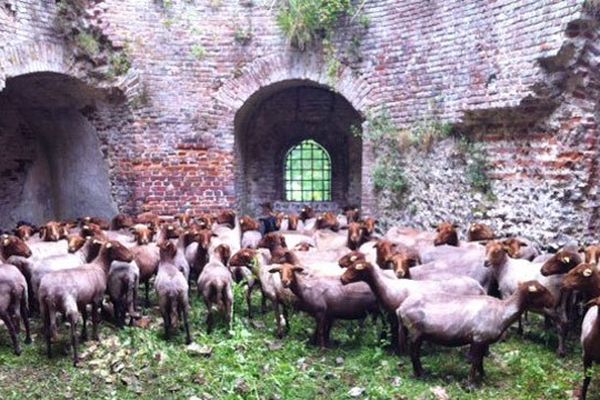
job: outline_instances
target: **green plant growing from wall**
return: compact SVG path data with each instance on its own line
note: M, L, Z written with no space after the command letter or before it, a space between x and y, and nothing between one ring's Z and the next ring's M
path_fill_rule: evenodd
M193 44L190 49L190 53L198 60L200 61L204 59L206 55L206 50L202 44Z
M486 150L483 145L479 143L475 143L469 138L463 136L459 140L457 146L458 152L464 157L466 164L466 174L468 182L473 190L487 195L490 200L494 200L494 195L492 189L491 181L488 174L490 167Z
M375 192L378 196L388 198L392 207L397 208L402 206L405 197L409 191L409 184L404 174L402 166L402 150L399 140L399 130L392 121L389 110L385 109L376 115L369 115L366 122L367 130L363 134L357 126L352 129L353 135L359 135L369 142L371 145L375 160L375 164L373 170L373 185Z

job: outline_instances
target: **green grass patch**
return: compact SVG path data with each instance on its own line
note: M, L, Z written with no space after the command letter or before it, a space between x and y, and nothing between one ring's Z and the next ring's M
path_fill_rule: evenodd
M555 357L556 336L545 331L540 318L530 318L523 339L510 330L508 339L491 347L491 355L485 361L487 376L480 388L471 388L467 381L469 368L465 349L452 349L429 345L424 345L422 361L428 375L424 380L413 379L409 358L393 356L379 339L380 324L368 319L362 329L357 322L337 322L331 335L338 343L334 348L322 351L309 344L308 338L312 332L314 322L301 313L292 314L290 336L280 341L274 336L275 324L273 313L260 314L257 295L254 304L256 319L248 322L241 289L236 287L235 319L230 331L220 320L215 332L209 336L205 334L205 307L193 291L191 326L194 339L208 355L194 355L187 351L182 331L170 343L164 340L161 320L156 307L144 311L151 321L148 328L126 328L120 331L107 322L102 322L101 343L88 342L80 347L84 358L79 368L72 367L70 355L62 354L67 345L68 331L63 325L60 331L62 339L54 348L54 359L46 358L38 319L34 320L34 345L24 346L22 357L12 355L6 330L0 328L0 399L7 399L103 399L107 398L130 399L188 399L192 397L222 399L350 399L348 392L354 387L365 388L361 398L378 399L434 399L431 388L441 387L454 399L567 399L579 384L582 377L580 349L572 336L569 356L564 359ZM590 390L590 400L600 399L600 377L596 374Z

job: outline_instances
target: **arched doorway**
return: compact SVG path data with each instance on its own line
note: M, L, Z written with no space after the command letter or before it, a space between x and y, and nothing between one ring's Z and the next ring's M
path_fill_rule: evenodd
M83 114L95 109L98 104L107 101L107 93L91 87L77 79L63 74L47 72L39 72L11 77L6 82L6 87L0 93L0 145L3 149L3 158L0 162L0 226L10 228L17 220L27 220L36 224L54 218L74 218L89 214L109 217L117 212L111 194L107 164L100 149L100 142L96 129Z
M324 86L308 80L286 80L264 87L252 95L238 111L235 118L236 188L241 208L245 212L256 213L260 203L267 201L276 203L279 209L296 209L303 203L312 203L319 210L335 210L347 204L360 204L361 188L362 141L353 127L360 128L363 118L344 97ZM292 177L287 158L295 146L310 140L319 146L330 161L330 176L325 179L322 167L322 155L313 149L305 149L305 153L318 158L302 160L299 165L306 164L306 169L300 178L295 174L302 173L297 167L294 171L296 196L288 196L289 183ZM314 189L314 196L301 197L302 190L306 193ZM327 196L323 190L324 185L330 189Z

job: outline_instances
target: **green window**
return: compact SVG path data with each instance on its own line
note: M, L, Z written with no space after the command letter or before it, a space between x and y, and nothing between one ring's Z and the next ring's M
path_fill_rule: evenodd
M302 202L311 201L331 201L331 161L328 153L323 147L313 140L305 140L290 149L286 155L285 160L284 184L285 186L285 200Z

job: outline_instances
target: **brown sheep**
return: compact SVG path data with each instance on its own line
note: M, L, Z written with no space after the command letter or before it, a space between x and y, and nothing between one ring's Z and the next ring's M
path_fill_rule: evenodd
M304 222L309 219L315 218L316 214L314 210L311 206L306 205L302 207L299 217L299 221L300 220Z
M467 238L468 241L485 241L494 240L495 236L494 232L490 226L482 223L473 223L469 228Z
M158 216L152 212L143 212L145 213L138 214L135 219L135 223L140 224L144 224L152 226L153 229L157 229L160 225L160 220L159 216Z
M31 224L20 221L14 230L14 234L18 237L25 241L29 240L37 231L37 228Z
M589 264L598 265L600 261L600 245L589 245L591 246L587 246L584 250L585 256L585 262Z
M229 328L231 323L233 308L233 281L231 273L226 266L227 261L230 256L230 250L228 246L224 244L219 244L210 256L210 261L204 268L198 279L198 292L202 297L207 309L207 334L212 332L214 320L213 311L213 305L225 314L226 322Z
M55 242L60 240L63 233L60 222L54 221L50 221L46 223L46 224L39 228L39 236L43 241L50 242Z
M118 214L112 219L111 224L111 229L116 231L119 230L124 229L128 229L134 225L135 223L134 218L128 215L122 214Z
M179 315L182 318L186 335L186 344L191 343L191 338L188 317L189 312L188 283L186 278L175 264L174 260L177 255L178 250L175 244L169 240L160 243L160 261L157 276L154 285L159 298L159 306L164 322L164 327L166 339L170 339L173 328L177 326Z
M459 242L458 235L456 229L459 226L446 222L444 222L439 224L436 230L437 234L434 240L434 246L448 245L451 246L459 246Z
M87 337L86 325L87 321L87 305L92 305L92 317L93 339L99 340L98 334L99 312L103 298L106 291L108 274L111 262L115 261L131 262L133 258L131 253L125 246L115 241L109 241L103 243L98 255L92 262L76 268L48 273L41 280L39 291L39 305L44 327L47 355L51 358L51 342L56 333L56 322L55 313L60 311L71 325L71 341L73 352L73 364L77 365L79 360L78 351L78 341L76 335L76 327L80 317L83 316L82 335L85 341Z
M423 340L447 346L457 346L470 345L469 356L472 365L470 375L470 382L479 382L484 375L483 358L488 352L489 345L498 341L509 326L511 326L526 309L550 307L556 301L551 293L537 281L527 281L520 284L515 292L508 298L500 300L490 296L476 296L451 293L442 294L411 296L397 309L397 315L408 332L411 359L415 377L422 377L423 371L420 360L420 351Z
M329 229L335 232L339 231L339 223L336 216L332 212L327 212L317 217L316 225L316 229Z

